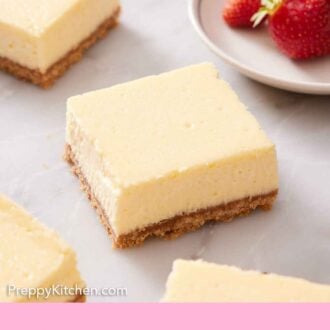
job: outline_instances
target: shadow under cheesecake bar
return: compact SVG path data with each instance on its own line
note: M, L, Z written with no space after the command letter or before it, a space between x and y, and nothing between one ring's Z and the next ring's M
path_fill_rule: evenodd
M102 222L112 237L114 246L120 248L141 245L148 236L175 238L186 232L196 230L208 221L229 221L235 217L247 214L259 207L266 210L270 209L277 195L278 185L276 153L274 145L266 136L253 116L248 112L232 90L218 75L213 65L206 63L180 69L157 76L151 76L109 88L73 97L68 100L66 146L65 156L100 217Z

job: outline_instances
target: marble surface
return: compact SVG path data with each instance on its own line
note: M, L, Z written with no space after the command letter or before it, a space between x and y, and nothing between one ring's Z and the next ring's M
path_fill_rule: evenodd
M261 85L243 77L220 60L203 45L189 23L186 0L157 1L153 0L123 0L122 23L101 43L88 52L83 61L71 69L52 89L45 91L0 73L0 190L21 204L44 223L58 231L77 251L81 272L90 287L127 287L128 297L90 297L88 301L158 301L163 295L166 279L176 258L201 258L213 262L237 265L244 268L297 276L324 283L330 283L330 122L330 97L308 96L284 92ZM66 101L68 96L203 61L211 61L216 64L224 78L231 84L277 145L280 171L280 194L273 210L267 213L261 211L231 223L205 227L197 232L186 235L174 241L149 240L143 247L124 251L112 250L110 241L84 194L80 190L78 182L62 159L64 141Z

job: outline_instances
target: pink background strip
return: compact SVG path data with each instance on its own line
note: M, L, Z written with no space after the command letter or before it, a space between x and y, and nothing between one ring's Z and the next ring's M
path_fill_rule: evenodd
M306 329L316 330L330 329L330 304L38 304L0 304L0 310L1 322L0 329L6 330L17 329L40 329L55 330L68 329L72 330L79 329L139 329L168 330L172 328L177 329L250 329L277 330L288 329L292 330L297 329L301 330Z

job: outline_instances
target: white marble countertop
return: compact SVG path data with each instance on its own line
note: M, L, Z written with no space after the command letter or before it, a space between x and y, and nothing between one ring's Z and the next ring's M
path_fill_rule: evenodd
M73 67L52 89L45 91L0 73L0 191L8 195L23 206L44 223L58 231L77 251L80 270L89 287L126 287L129 293L125 298L105 297L101 298L91 297L88 301L158 301L163 294L166 280L175 258L202 258L208 261L236 265L244 268L297 276L330 284L330 97L309 96L287 93L258 84L242 76L221 61L204 46L195 33L188 19L186 0L157 1L153 0L122 0L123 6L122 22L107 38L87 53L83 61ZM211 61L216 64L224 78L231 84L277 145L280 170L280 195L273 209L270 213L257 212L250 216L231 223L205 227L197 232L186 235L174 241L150 240L142 247L128 250L112 250L111 242L84 194L80 190L78 182L62 159L64 141L66 100L69 96L203 61Z

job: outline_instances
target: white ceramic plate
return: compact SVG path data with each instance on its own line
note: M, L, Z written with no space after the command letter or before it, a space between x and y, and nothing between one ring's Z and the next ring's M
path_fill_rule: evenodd
M322 58L306 61L294 61L289 59L278 50L269 35L266 28L261 28L253 30L237 29L233 29L229 28L222 18L220 13L226 0L189 0L189 14L194 27L201 38L211 50L246 76L265 84L282 89L301 93L330 95L330 56Z

